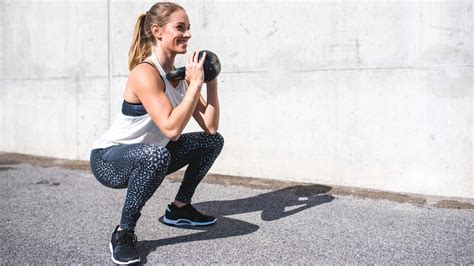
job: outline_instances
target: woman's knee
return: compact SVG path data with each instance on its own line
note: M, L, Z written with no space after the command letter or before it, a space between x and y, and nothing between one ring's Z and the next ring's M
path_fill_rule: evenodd
M210 138L213 144L213 148L214 147L219 150L221 150L223 148L224 144L224 137L218 132L214 133L216 134L210 134Z

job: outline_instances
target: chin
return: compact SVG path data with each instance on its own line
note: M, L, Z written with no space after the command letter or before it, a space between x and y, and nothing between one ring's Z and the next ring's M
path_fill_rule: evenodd
M175 51L177 52L175 53L181 54L185 54L187 51L187 45L183 47L184 46L179 45L178 46L174 46L176 47Z

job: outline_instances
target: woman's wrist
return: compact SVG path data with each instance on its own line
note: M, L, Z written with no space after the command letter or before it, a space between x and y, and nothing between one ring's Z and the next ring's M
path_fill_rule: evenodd
M202 87L202 83L196 82L190 82L189 87L188 85L188 90L196 91L200 91Z
M186 95L187 94L189 94L193 99L197 97L196 96L200 95L201 87L202 89L202 84L190 83L188 87Z
M198 81L192 81L192 79L189 83L189 87L197 87L197 89L201 89L203 84L202 82Z

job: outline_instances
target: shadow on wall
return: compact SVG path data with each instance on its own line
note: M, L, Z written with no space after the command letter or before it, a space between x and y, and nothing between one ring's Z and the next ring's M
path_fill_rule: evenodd
M212 201L192 204L198 209L206 213L210 213L219 217L215 225L208 227L182 227L199 231L199 232L188 235L179 236L165 239L155 240L141 241L137 244L137 248L143 261L141 263L147 263L146 258L150 252L155 251L159 246L171 245L179 243L224 238L243 235L253 233L259 229L258 225L235 219L226 217L231 215L261 211L261 217L263 221L272 221L280 219L319 205L332 201L335 197L324 194L328 192L333 188L328 186L318 185L310 185L308 186L298 185L262 194L252 197L240 199L220 201ZM290 210L285 211L286 207ZM163 217L160 217L161 223Z

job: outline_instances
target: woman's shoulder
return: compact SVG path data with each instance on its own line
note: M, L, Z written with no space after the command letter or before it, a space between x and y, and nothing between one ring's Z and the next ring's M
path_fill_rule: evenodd
M139 63L130 71L130 75L128 76L135 75L139 75L137 76L144 75L149 75L151 74L160 75L159 71L153 62L149 61L144 61Z
M130 83L131 82L132 82L136 84L148 85L152 85L157 84L161 87L163 86L162 79L162 78L159 72L156 68L153 63L147 61L143 61L143 62L136 65L131 71L128 78Z
M130 79L147 80L145 81L154 80L158 77L161 76L159 71L158 70L152 62L144 61L135 66L130 73L128 77Z

